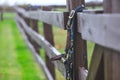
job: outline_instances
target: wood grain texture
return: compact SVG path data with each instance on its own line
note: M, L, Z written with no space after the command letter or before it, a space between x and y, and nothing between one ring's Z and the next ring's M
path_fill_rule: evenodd
M39 33L38 24L38 20L34 20L32 19L30 20L32 29L36 32ZM40 47L37 43L33 41L32 43L37 53L40 54L40 50L39 52L40 48Z
M23 23L24 30L27 31L25 32L29 34L34 41L38 43L38 45L42 46L42 48L44 48L47 53L47 54L49 57L50 58L54 57L54 56L62 54L57 50L55 49L57 48L55 48L43 37L34 31L30 28L28 26L23 20L23 19L18 16L17 15L17 19L22 25ZM53 62L54 64L63 75L65 76L65 69L64 64L60 61L57 61Z
M19 29L27 45L33 54L35 58L39 64L42 68L44 73L45 73L46 78L49 80L54 80L50 73L48 69L44 63L44 62L40 56L38 54L32 45L29 41L24 31L21 27L21 26L18 21L16 21L17 25L17 26Z
M25 17L32 19L39 20L48 24L53 25L59 27L63 29L65 29L66 21L68 17L67 18L68 14L69 13L65 12L51 11L44 11L40 10L34 11L26 11L23 9L18 7L14 9L18 10L16 11L21 14Z
M78 21L79 19L78 25L79 23L78 32L81 33L82 33L82 37L83 39L92 41L103 46L114 49L120 51L120 42L119 44L120 36L120 15L118 14L87 14L83 13L85 14L80 13L79 15L78 13Z
M104 52L104 62L105 72L104 70L105 76L105 80L119 80L120 78L119 73L120 75L120 61L119 63L120 59L120 52L107 48L106 48ZM120 4L120 0L103 0L105 1L104 4L105 5L104 8L105 13L120 13L120 8L119 10ZM119 30L119 26L117 29L116 26L117 25L119 24L115 24L113 25L112 25L114 29L116 29L117 34L118 32L117 31ZM119 47L119 41L117 45L116 43L116 47ZM110 6L105 6L108 5Z
M119 70L120 65L120 61L119 63L120 57L120 52L119 52L106 48L104 52L104 59L105 63L104 61L105 68L105 72L104 70L105 74L105 80L119 80L120 78L119 73L120 75L120 68Z
M45 23L43 23L43 27L44 35L45 39L53 46L54 46L54 42L53 35L52 26ZM55 67L51 60L49 58L45 50L46 62L46 64L48 68L54 79L55 79ZM48 7L43 7L43 11L44 10L50 11L51 9Z
M64 29L65 23L64 24L65 20L64 18L67 13L68 12L62 12L48 11L30 11L28 12L29 18L30 18L39 20L51 25L53 25L61 28Z
M72 34L76 35L74 37L74 48L73 63L73 71L72 80L83 80L81 78L81 74L78 74L82 71L79 72L79 67L83 67L87 68L87 59L86 61L87 57L86 42L86 41L82 39L81 34L80 35L77 31L77 25L78 27L77 22L77 18L75 15L75 18L74 25L75 23L74 28L74 33ZM67 8L68 12L69 12L77 7L78 5L83 4L84 4L84 0L67 0ZM67 42L66 48L69 48L70 43L71 45L70 40L70 33L68 30L67 35L67 39L66 44Z
M89 71L87 78L87 80L100 80L101 79L102 80L102 75L100 79L100 76L99 79L96 79L97 74L100 74L98 73L97 73L99 68L102 57L103 53L103 49L104 51L103 47L99 46L100 45L95 45L95 48L93 53L92 58L90 65L90 67L88 73ZM97 78L98 78L98 77L97 76Z

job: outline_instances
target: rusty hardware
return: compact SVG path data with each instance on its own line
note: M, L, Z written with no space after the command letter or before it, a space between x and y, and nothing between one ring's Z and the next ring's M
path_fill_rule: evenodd
M65 54L60 54L62 55L57 55L51 58L50 60L52 61L61 60L64 64L66 60L65 58Z
M62 53L61 55L57 55L57 56L51 58L50 60L53 61L60 60L64 55Z

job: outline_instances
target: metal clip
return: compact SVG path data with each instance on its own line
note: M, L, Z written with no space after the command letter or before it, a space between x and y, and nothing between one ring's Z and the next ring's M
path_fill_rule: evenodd
M69 17L66 27L67 29L71 29L71 24L72 18L73 18L75 14L75 10L72 10L70 13L68 19Z
M75 13L75 10L72 10L70 13L69 18L73 18Z
M57 55L51 58L50 60L52 61L61 60L64 64L66 62L65 55L66 54L60 54L62 55Z
M57 55L51 58L50 60L52 61L61 60L62 57L64 57L64 54L60 54L62 55Z

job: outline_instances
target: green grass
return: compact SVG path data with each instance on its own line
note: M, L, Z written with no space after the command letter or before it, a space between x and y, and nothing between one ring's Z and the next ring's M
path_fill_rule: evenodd
M55 48L62 53L63 53L65 48L66 42L67 31L66 30L62 30L62 29L55 27L51 27L53 28L54 40L55 44ZM88 57L88 66L89 66L92 54L94 47L94 43L87 41L87 51L88 55L87 53ZM39 24L39 33L43 35L44 34L43 31L43 26L42 28L43 25L40 21Z
M67 31L59 28L55 26L51 28L53 28L53 34L55 35L53 35L55 46L56 49L62 53L64 52L65 44L66 46L66 41ZM42 22L39 22L38 26L39 24L39 33L42 35L44 35L43 30L43 26Z
M92 42L87 41L87 51L88 63L88 68L90 65L90 63L92 55L94 48L94 43Z
M19 31L16 26L15 21L11 20L5 20L0 22L0 80L46 80L42 71L36 62L33 56L27 47Z
M46 80L42 71L39 67L35 60L34 59L31 53L27 47L21 35L21 34L17 28L16 25L15 21L13 20L7 19L9 20L4 19L6 20L0 22L0 61L1 59L0 64L0 80ZM65 45L66 41L66 31L64 30L58 29L60 28L53 27L54 38L55 42L55 46L60 52L64 52ZM91 57L94 45L93 43L89 42L87 42L88 52L88 64L90 64ZM56 69L57 76L57 80L63 80L63 78L57 70ZM43 34L43 32L42 23L39 23L39 28L40 34L44 35ZM4 14L4 16L8 17L10 16L11 18L15 16L14 14ZM41 50L41 53L44 60L44 52L45 51Z

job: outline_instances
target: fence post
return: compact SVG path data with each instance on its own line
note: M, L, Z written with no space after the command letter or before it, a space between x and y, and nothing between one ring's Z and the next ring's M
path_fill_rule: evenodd
M115 51L110 49L105 49L104 54L104 62L105 72L104 70L105 76L105 80L119 80L120 78L120 74L119 76L120 72L120 61L119 63L120 59L120 52ZM119 10L120 6L120 1L118 0L104 0L104 9L105 13L120 13L120 8Z
M31 19L31 26L34 31L38 33L39 31L38 24L38 20ZM32 41L32 43L37 53L40 54L39 51L40 53L39 49L40 49L38 44L34 41Z
M30 26L30 19L23 16L22 14L19 13L17 13L20 17L23 18L27 25ZM25 32L26 35L28 37L28 40L31 42L32 42L31 37ZM23 28L24 31L24 28L21 26L21 28ZM21 25L21 24L20 24Z
M83 67L87 68L87 55L86 45L86 41L82 40L81 35L81 34L77 32L77 19L76 21L75 25L76 23L75 28L75 42L74 40L75 46L74 44L75 49L74 54L73 69L74 69L73 72L73 80L81 80L80 76L79 67ZM67 9L69 12L76 7L81 4L84 4L84 0L67 0ZM69 42L71 41L68 40L70 36L67 36L67 41L69 45L70 43ZM84 54L86 57L86 58L83 59ZM71 33L68 32L67 34L69 35ZM83 62L86 61L86 63Z
M0 7L0 20L3 21L3 9L4 8Z
M54 42L53 35L52 26L48 24L44 23L43 22L44 31L44 35L46 40L49 41L50 44L54 46ZM55 68L53 63L52 63L46 53L46 64L49 70L52 75L52 76L54 79L55 80ZM43 10L50 11L52 9L49 7L42 7ZM47 16L46 15L46 17L47 17Z
M30 27L30 19L22 16L27 25ZM27 36L29 41L32 43L31 37L25 32Z

